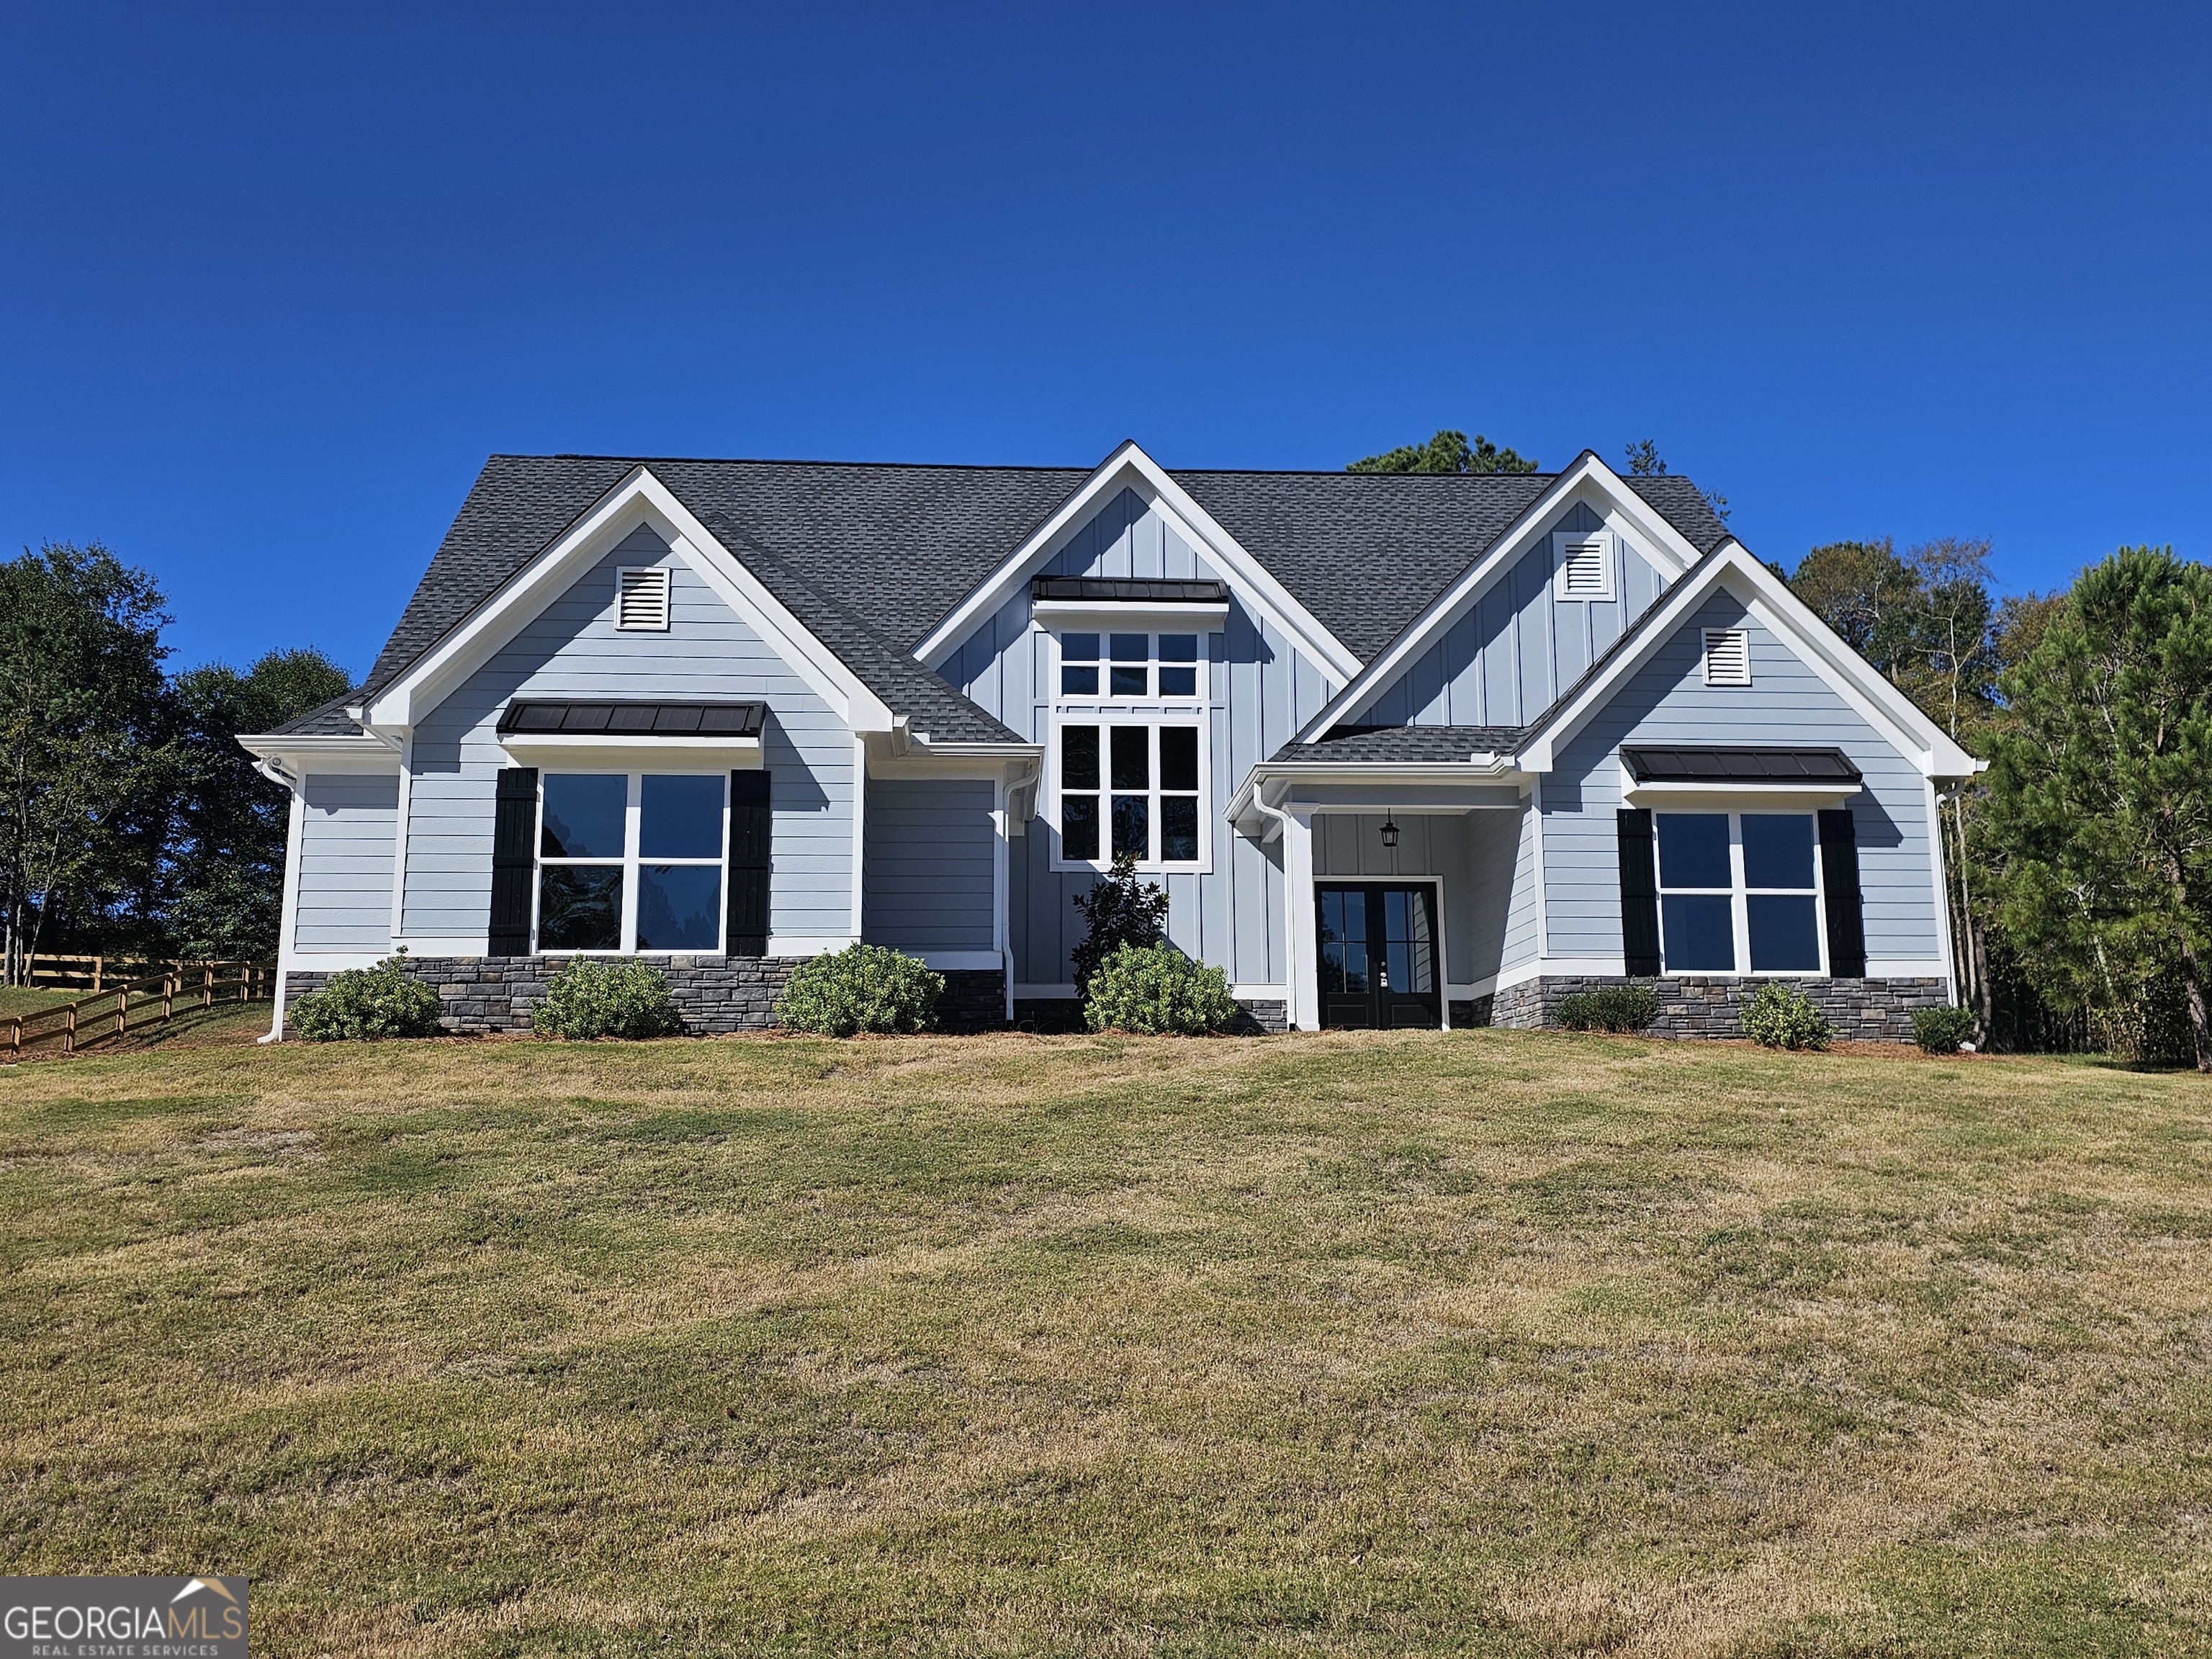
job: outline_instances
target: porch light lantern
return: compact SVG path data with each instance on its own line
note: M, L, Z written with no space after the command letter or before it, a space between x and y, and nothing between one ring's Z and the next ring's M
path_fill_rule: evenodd
M1395 820L1395 815L1387 816L1380 830L1382 844L1387 848L1395 848L1399 842L1400 830Z

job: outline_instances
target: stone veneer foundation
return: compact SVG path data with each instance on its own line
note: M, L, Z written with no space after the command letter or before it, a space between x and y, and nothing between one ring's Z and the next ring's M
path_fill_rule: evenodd
M1559 1005L1566 996L1596 988L1634 984L1649 986L1661 997L1661 1012L1649 1030L1651 1035L1673 1037L1742 1038L1741 1006L1765 981L1723 977L1647 978L1559 976L1526 981L1470 1004L1454 1004L1454 1024L1461 1024L1461 1008L1468 1010L1470 1024L1530 1030L1556 1025ZM1950 1000L1945 981L1929 978L1842 978L1784 981L1813 1000L1842 1040L1912 1042L1912 1015L1917 1009L1944 1006Z
M436 986L441 999L441 1027L454 1034L477 1035L529 1030L534 1006L544 995L547 982L570 958L539 956L523 957L407 957L404 969L410 978ZM775 1000L801 958L715 957L653 959L666 977L688 1032L705 1036L774 1028ZM958 1032L1005 1030L1005 979L1000 970L948 970L937 1010L942 1030ZM287 975L284 992L286 1006L324 987L328 974L295 969Z

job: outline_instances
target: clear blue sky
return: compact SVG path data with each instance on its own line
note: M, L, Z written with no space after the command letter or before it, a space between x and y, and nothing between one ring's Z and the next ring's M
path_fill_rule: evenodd
M13 6L0 22L0 547L97 538L155 574L171 597L179 664L312 642L363 671L488 452L566 452L1091 464L1127 435L1171 466L1328 467L1451 424L1558 464L1650 435L1674 469L1729 495L1746 543L1786 563L1826 538L1988 534L2006 587L2049 586L2123 541L2211 552L2212 9L2195 7L271 7Z

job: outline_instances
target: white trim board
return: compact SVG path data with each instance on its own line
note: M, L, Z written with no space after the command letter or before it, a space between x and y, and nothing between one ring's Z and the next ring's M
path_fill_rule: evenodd
M1027 581L1070 542L1097 511L1127 488L1221 571L1243 603L1308 654L1329 676L1341 683L1359 672L1360 661L1267 569L1133 441L1126 441L989 575L935 626L913 653L916 660L932 668L959 647L973 630L1010 603Z
M830 648L811 635L647 467L639 466L385 688L363 712L365 725L394 732L409 729L638 527L648 527L854 730L890 730L889 709Z

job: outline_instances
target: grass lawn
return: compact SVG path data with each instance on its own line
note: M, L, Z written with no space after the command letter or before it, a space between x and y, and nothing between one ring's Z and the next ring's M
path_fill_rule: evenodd
M273 1654L2212 1654L2212 1086L2074 1062L1833 1054L1496 1031L1177 1042L1024 1038L247 1048L234 1042L0 1069L0 1571L250 1572L258 1652Z

